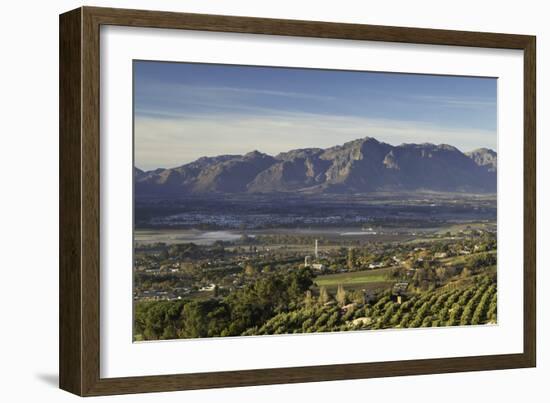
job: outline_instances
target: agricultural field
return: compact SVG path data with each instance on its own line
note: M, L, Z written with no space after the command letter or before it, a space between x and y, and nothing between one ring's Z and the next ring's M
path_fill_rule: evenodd
M315 279L314 283L317 288L322 287L326 288L331 292L336 290L338 286L343 286L347 289L352 290L360 289L368 290L387 289L391 287L395 281L391 276L392 268L383 268L381 269L376 269L343 273L324 275L319 276Z
M476 279L473 283L456 288L452 290L428 292L411 298L399 304L388 295L382 297L376 303L359 307L352 305L343 310L338 307L306 307L297 311L282 313L274 317L258 329L250 329L244 334L271 334L325 332L357 330L372 330L383 329L478 325L496 324L497 318L497 300L496 285L491 277L485 276Z

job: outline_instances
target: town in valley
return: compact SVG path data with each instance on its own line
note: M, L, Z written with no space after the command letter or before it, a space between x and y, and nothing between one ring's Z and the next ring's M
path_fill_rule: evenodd
M496 198L489 195L417 194L394 195L393 200L386 194L363 196L353 199L338 196L309 198L289 197L267 203L265 196L224 198L217 203L196 198L170 201L170 209L160 208L164 202L154 200L142 201L137 208L139 226L135 231L134 303L135 307L134 337L139 340L320 332L400 328L495 324L497 319L496 280ZM170 210L170 215L159 217L153 212ZM262 207L262 215L257 210L251 204Z

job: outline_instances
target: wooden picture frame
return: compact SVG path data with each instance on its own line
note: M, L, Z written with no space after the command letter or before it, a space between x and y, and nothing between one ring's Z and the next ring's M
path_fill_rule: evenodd
M536 260L536 176L535 169L536 53L535 36L319 22L101 8L82 7L60 15L60 327L60 388L81 396L102 395L320 381L534 367L536 363ZM343 39L524 50L524 263L523 354L514 354L316 366L117 378L100 378L100 318L99 295L100 287L99 264L100 226L99 115L100 29L102 25L160 28Z

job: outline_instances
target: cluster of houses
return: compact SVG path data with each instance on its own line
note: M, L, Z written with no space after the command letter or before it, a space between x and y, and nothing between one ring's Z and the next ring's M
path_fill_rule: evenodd
M431 260L432 258L439 259L444 259L450 257L452 253L446 252L436 252L432 255L429 250L429 248L421 247L416 247L404 255L395 255L391 257L391 260L386 259L382 260L364 262L369 269L377 269L387 267L393 264L398 265L404 264L409 267L410 270L413 274L414 270L415 264L422 264L426 259ZM308 267L318 271L322 271L326 269L326 265L320 262L320 256L318 248L318 241L315 240L314 252L313 256L309 255L305 256L304 261L304 267ZM468 255L480 251L480 245L475 245L470 248L465 246L460 249L453 252L456 255ZM383 250L379 252L383 255Z
M169 291L163 290L144 290L139 292L134 295L134 300L147 301L166 301L181 300L183 296L191 292L190 288L177 288Z
M135 269L139 272L144 272L150 274L158 275L168 273L174 273L179 271L182 263L176 261L165 264L159 266L156 262L148 260L141 260L136 263Z
M191 293L196 291L203 292L210 292L214 290L216 285L212 283L201 286L198 290L191 287L176 287L172 289L168 290L156 290L152 289L140 291L134 294L134 299L142 301L166 301L181 300L185 296Z

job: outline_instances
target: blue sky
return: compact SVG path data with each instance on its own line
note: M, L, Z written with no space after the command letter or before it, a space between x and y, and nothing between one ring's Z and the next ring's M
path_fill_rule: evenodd
M432 142L452 144L465 152L480 147L496 148L496 103L497 79L482 78L363 72L201 64L134 61L135 152L136 166L145 169L178 166L205 155L242 154L255 149L271 154L296 148L333 146L361 137L369 136L391 144Z

